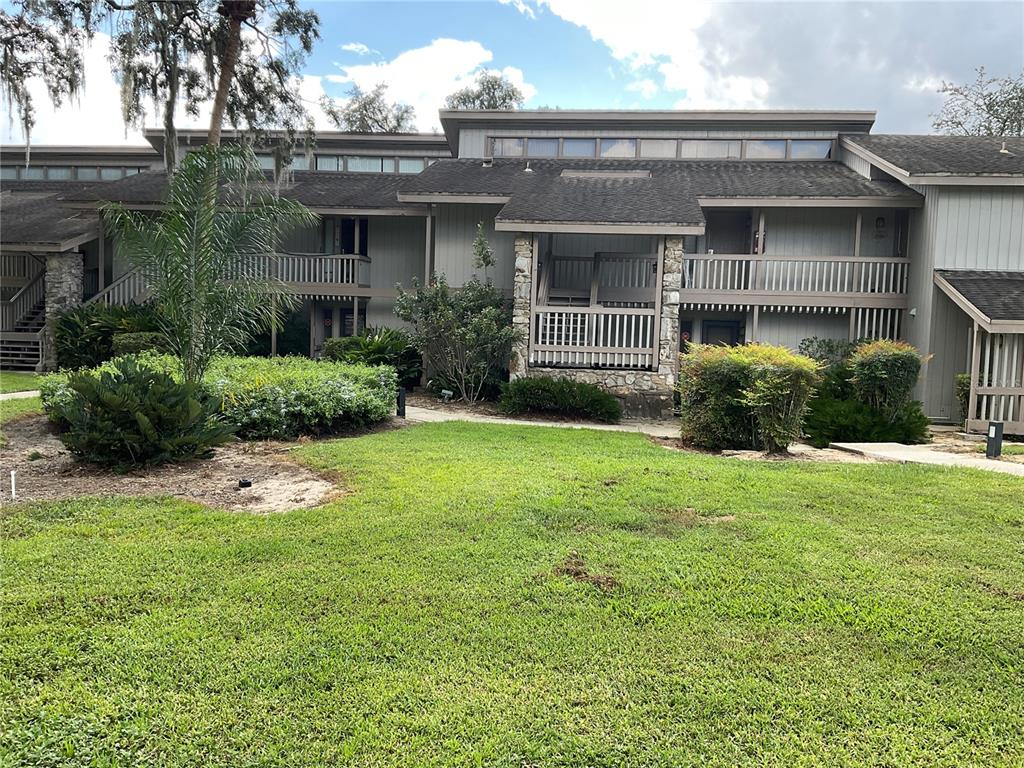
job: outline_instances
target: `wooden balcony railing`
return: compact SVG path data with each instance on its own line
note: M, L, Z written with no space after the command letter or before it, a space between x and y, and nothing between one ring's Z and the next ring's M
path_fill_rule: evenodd
M849 299L853 305L864 304L872 306L900 306L905 305L909 264L906 259L893 257L845 257L697 254L684 256L682 271L682 301L687 302L742 301L771 303L778 301L805 304L828 303Z
M45 294L44 272L39 272L32 279L13 295L10 300L0 302L0 330L9 331L13 330L18 322L27 315L39 302L43 301Z
M530 364L534 366L643 369L653 367L656 359L655 308L627 308L535 306L532 312L532 335L530 347Z

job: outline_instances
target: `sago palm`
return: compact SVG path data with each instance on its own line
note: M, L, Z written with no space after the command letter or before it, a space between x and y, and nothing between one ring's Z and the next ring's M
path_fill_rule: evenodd
M240 349L250 338L280 323L295 303L285 284L276 278L275 253L282 232L316 222L316 215L297 202L279 198L267 182L251 149L241 146L204 147L187 155L170 179L164 205L153 215L128 210L119 204L105 204L103 213L117 239L119 253L124 255L142 272L158 312L166 348L180 358L184 380L198 383L214 356Z

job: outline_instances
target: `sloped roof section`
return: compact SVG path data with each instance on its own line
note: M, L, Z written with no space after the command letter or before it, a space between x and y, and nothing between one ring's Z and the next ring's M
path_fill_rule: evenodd
M55 195L22 197L5 194L0 198L0 217L4 221L0 231L0 245L7 250L65 251L98 236L98 215L94 212L76 210L63 206Z
M992 322L1007 321L1017 321L1024 322L1024 271L962 270L953 270L939 269L935 273L977 310L983 316ZM936 281L945 289L941 281Z
M911 176L1024 176L1024 137L905 135L872 134L843 136L844 142L867 151Z

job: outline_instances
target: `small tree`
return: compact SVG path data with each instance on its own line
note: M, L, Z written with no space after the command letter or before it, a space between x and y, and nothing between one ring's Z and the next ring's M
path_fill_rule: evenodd
M955 135L1014 136L1024 135L1024 73L1003 78L988 77L984 67L978 67L975 82L960 85L944 82L938 92L946 96L946 100L940 111L933 116L933 129L944 133Z
M316 216L298 202L277 198L267 186L254 154L244 146L205 147L188 154L175 174L171 176L164 207L156 216L150 217L115 204L104 205L103 214L118 238L119 249L139 268L150 289L157 312L165 348L179 357L186 382L199 382L214 356L241 349L253 336L281 321L292 300L284 284L268 275L263 266L275 250L282 230L316 222Z
M446 97L445 106L449 109L469 109L514 110L523 108L525 97L521 90L503 75L485 70L480 70L477 75L475 86L462 89Z
M494 252L490 245L485 232L483 222L479 221L477 228L477 233L473 242L473 267L479 269L484 269L485 281L489 283L488 270L496 264Z
M398 103L389 103L385 97L388 86L381 82L370 92L364 92L356 85L348 93L349 100L340 107L330 98L324 97L321 101L321 107L336 126L347 131L373 133L406 133L414 131L414 109L409 105Z
M450 289L443 275L435 278L429 286L421 286L414 280L412 292L405 292L399 287L395 307L396 316L412 325L414 342L423 354L430 370L445 386L451 386L461 399L474 403L496 387L500 373L510 359L512 346L520 334L511 326L511 311L502 293L490 283L483 283L474 277L457 290Z

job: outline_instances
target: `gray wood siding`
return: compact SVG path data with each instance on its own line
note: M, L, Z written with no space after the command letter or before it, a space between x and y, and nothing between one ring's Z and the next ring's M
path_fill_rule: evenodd
M445 275L450 285L458 287L475 274L483 279L483 272L473 268L472 244L475 237L478 223L482 221L490 244L495 254L496 266L489 271L489 276L497 287L512 290L514 259L513 246L514 232L494 232L494 219L501 205L441 204L436 206L435 229L434 272Z
M857 211L853 209L774 208L765 210L766 234L766 252L770 255L828 256L833 257L854 255ZM870 209L863 212L861 256L891 256L894 250L895 212L890 209ZM878 228L875 221L880 218L884 219L884 225Z
M317 223L306 227L300 227L284 234L281 239L280 246L283 251L297 253L317 253L323 251L322 232L322 224L319 220Z
M596 252L623 252L653 255L657 254L657 236L617 235L597 235L558 233L551 235L549 242L547 237L542 238L542 247L546 250L550 242L550 252L558 256L592 256Z
M370 284L372 288L393 288L397 282L408 289L414 276L423 279L425 251L425 219L417 217L372 217L368 220L367 253L371 260L370 269Z
M784 346L796 351L803 339L815 336L832 339L847 339L849 332L849 316L845 314L833 314L829 315L805 313L768 312L761 310L758 325L759 341L764 343Z
M839 158L842 163L860 175L869 179L872 177L871 170L871 163L847 150L840 148L839 153Z
M924 353L932 356L926 367L926 376L916 391L930 417L940 419L955 418L957 413L953 391L953 374L966 370L967 328L969 324L965 315L949 302L933 284L933 273L936 268L965 268L1000 270L1024 270L1024 188L997 187L924 186L915 188L925 196L925 207L912 213L910 240L911 266L909 286L909 307L916 309L916 317L906 319L906 339Z

